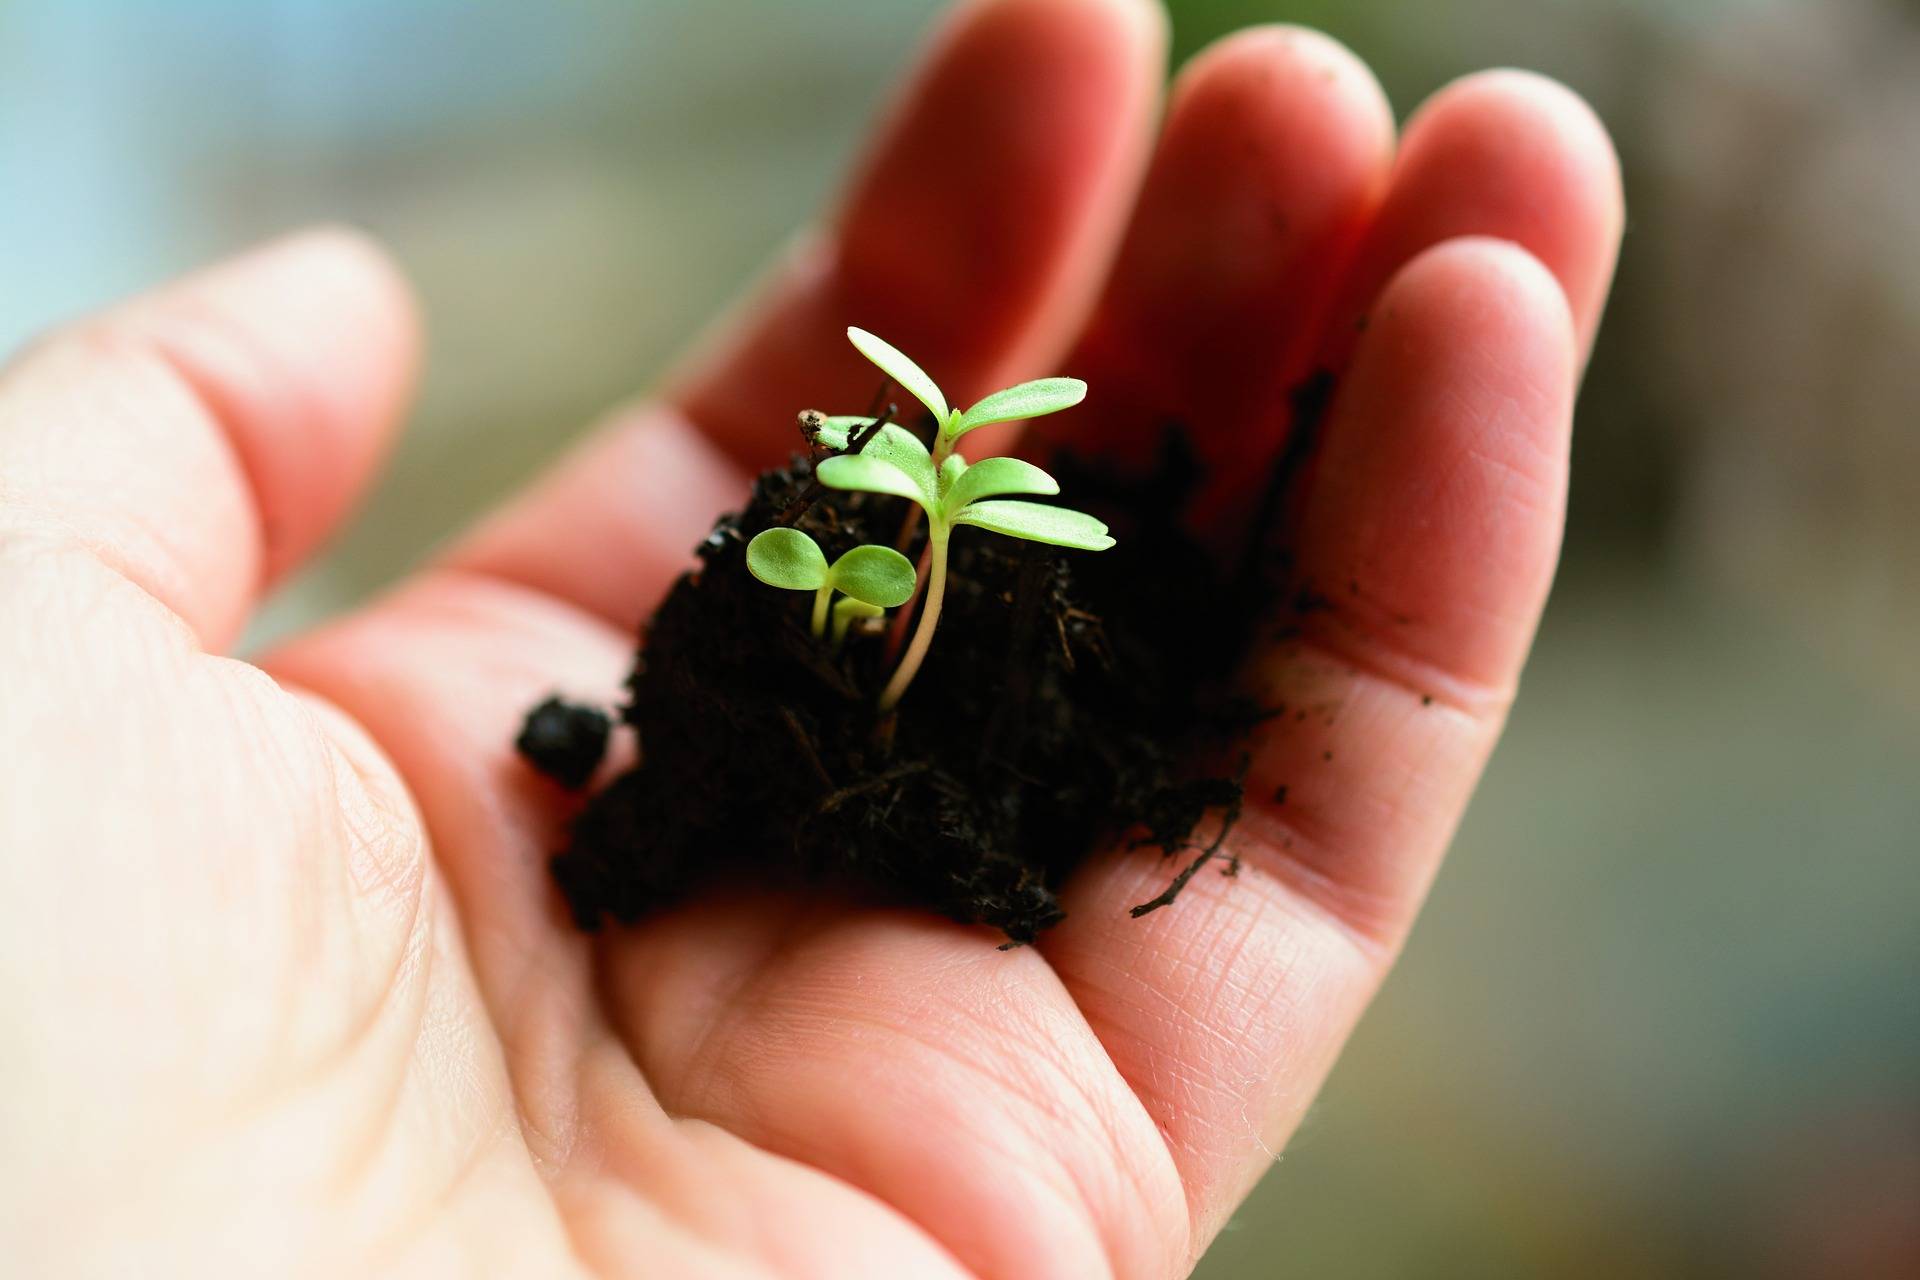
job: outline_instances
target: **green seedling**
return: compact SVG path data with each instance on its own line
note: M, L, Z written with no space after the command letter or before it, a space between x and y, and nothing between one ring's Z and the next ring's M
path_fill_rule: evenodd
M847 329L849 339L864 356L930 411L938 425L931 456L936 468L943 464L963 435L984 425L1039 417L1080 404L1087 392L1087 383L1075 378L1055 377L1026 382L990 394L965 410L950 408L939 386L913 361L881 338L856 327ZM850 421L845 419L828 419L829 424Z
M873 612L848 611L846 624L856 616L877 616L886 609L908 603L917 587L914 565L894 549L873 545L856 546L830 564L816 542L802 531L788 527L774 527L755 536L747 546L747 566L758 580L781 589L815 591L810 630L816 636L826 635L831 600L836 591L847 598L841 604L858 603ZM842 641L847 627L836 619L834 647Z
M903 497L916 504L928 520L929 575L920 620L901 662L881 694L881 712L892 711L922 665L940 616L946 581L949 542L954 528L970 524L1005 536L1095 552L1115 545L1104 523L1084 513L1038 503L1006 499L1006 495L1054 495L1059 484L1041 468L1015 458L990 458L971 464L954 452L937 457L909 430L889 424L878 431L859 454L840 454L820 461L815 477L827 487ZM1045 379L990 396L962 415L949 412L937 387L913 364L871 335L851 330L857 346L865 339L893 360L886 364L863 344L862 349L943 422L942 439L949 443L977 425L1041 413L1079 401L1085 385L1068 379ZM828 419L819 433L831 446L834 434L863 419ZM1051 385L1073 383L1070 397Z
M831 610L832 618L830 633L831 648L836 652L842 647L848 630L855 621L883 617L885 610L873 604L848 596L836 601Z

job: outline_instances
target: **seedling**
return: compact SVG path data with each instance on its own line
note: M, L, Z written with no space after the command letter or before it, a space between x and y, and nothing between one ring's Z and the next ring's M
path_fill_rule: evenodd
M843 646L847 632L855 621L883 617L886 610L848 595L833 604L830 637L831 648L836 652Z
M816 636L826 635L831 600L836 591L848 598L841 605L857 603L873 612L848 611L843 624L836 615L833 645L837 648L854 616L876 616L911 599L917 583L914 566L896 550L876 545L862 545L849 550L830 565L820 547L805 532L789 527L774 527L755 536L747 546L747 566L758 580L782 589L815 591L810 630Z
M1085 384L1075 379L1054 378L1025 383L988 396L964 412L950 410L940 389L917 365L882 340L859 329L849 329L849 337L864 354L931 411L940 426L932 452L911 432L894 425L882 426L859 453L844 453L822 460L815 469L816 478L827 487L903 497L915 503L927 518L929 565L925 604L908 648L880 697L881 712L893 710L923 664L940 614L946 581L949 539L955 526L972 525L1015 538L1084 550L1103 550L1115 545L1104 523L1084 513L1038 503L1004 499L1011 494L1051 496L1060 492L1057 482L1039 467L1015 458L987 458L971 465L952 449L957 439L980 425L1037 416L1077 404L1085 396ZM816 432L823 445L845 448L847 432L863 419L829 418Z
M934 417L938 427L931 455L936 468L944 463L961 437L978 427L1050 414L1080 404L1087 392L1087 383L1075 378L1053 377L1026 382L990 394L965 410L950 408L939 386L913 361L881 338L855 326L847 330L850 341L863 355L902 388L921 402Z

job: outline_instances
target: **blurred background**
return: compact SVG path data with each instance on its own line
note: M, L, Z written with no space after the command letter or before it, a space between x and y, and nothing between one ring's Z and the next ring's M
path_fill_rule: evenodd
M1920 3L1907 0L1173 0L1176 57L1243 23L1286 18L1327 29L1373 63L1402 115L1449 78L1489 64L1525 65L1559 76L1590 98L1615 132L1625 163L1631 216L1619 283L1583 400L1566 562L1512 726L1405 958L1297 1139L1205 1262L1201 1276L1920 1276L1920 240ZM271 607L258 640L369 593L558 451L605 405L638 389L837 183L863 123L936 8L935 0L457 3L452 0L0 0L0 349L52 322L290 225L326 216L366 224L395 248L424 295L432 344L422 403L385 484L349 537Z

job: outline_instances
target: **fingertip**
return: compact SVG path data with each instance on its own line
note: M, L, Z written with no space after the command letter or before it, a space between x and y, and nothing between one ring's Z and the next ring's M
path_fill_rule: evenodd
M1425 121L1457 112L1471 114L1485 112L1504 122L1533 123L1552 133L1563 147L1618 197L1620 186L1620 166L1609 133L1597 113L1582 95L1560 80L1525 68L1489 68L1459 77L1435 92L1408 123L1409 134Z
M347 223L319 223L268 240L171 287L169 294L215 289L222 292L279 293L284 304L306 309L316 306L353 314L357 338L374 351L390 357L391 370L411 376L422 343L422 309L411 282L388 248L368 231Z
M1578 348L1573 316L1557 278L1524 247L1487 237L1463 237L1429 248L1406 264L1382 292L1336 402L1303 517L1303 573L1350 589L1314 628L1344 653L1366 653L1372 669L1391 670L1463 707L1500 707L1509 698L1557 561L1565 499Z
M1336 128L1353 139L1353 150L1390 155L1395 133L1391 107L1384 90L1368 66L1339 41L1321 32L1295 24L1272 23L1244 28L1213 41L1191 57L1176 76L1169 97L1174 110L1195 94L1226 89L1263 95L1291 108L1300 103L1289 91L1293 83L1309 78L1320 82L1316 112L1298 112L1302 124Z
M1624 196L1620 164L1608 132L1589 104L1570 88L1546 76L1518 69L1499 69L1466 75L1439 90L1407 122L1397 183L1425 184L1432 238L1488 233L1521 243L1554 273L1570 302L1583 347L1592 340L1611 280L1624 220Z
M267 580L281 576L308 555L363 491L389 447L415 384L421 347L420 308L405 275L384 248L362 231L342 225L322 225L289 233L214 265L132 305L119 320L164 350L211 402L252 484L261 510Z
M1370 325L1391 336L1381 339L1402 346L1425 342L1449 349L1464 339L1481 350L1538 353L1548 369L1563 369L1571 377L1576 340L1576 321L1561 282L1539 259L1519 243L1490 236L1462 236L1425 249L1400 269L1385 289Z
M1036 347L1058 348L1070 321L1085 305L1114 243L1149 146L1166 47L1166 25L1156 6L1137 0L986 0L958 7L935 37L848 194L838 220L842 290L884 303L888 339L904 349L948 349L950 370L1002 368L1030 363ZM991 283L990 303L1002 323L976 323L956 334L949 316L915 304L921 298L976 298ZM1020 217L995 216L992 206L1018 203ZM1009 344L1012 327L1027 331Z
M972 0L947 14L886 111L837 208L822 231L803 236L751 302L701 342L666 394L734 457L757 468L778 460L788 444L784 423L798 407L862 405L874 394L874 370L843 342L839 332L851 319L911 355L957 402L1054 368L1089 309L1116 249L1149 152L1163 74L1168 23L1149 0Z
M1148 458L1169 418L1207 426L1195 437L1216 480L1200 502L1228 526L1252 497L1262 463L1276 452L1287 428L1289 395L1317 348L1346 267L1385 194L1393 147L1393 121L1386 97L1370 71L1337 41L1300 27L1273 25L1243 30L1208 45L1183 67L1173 88L1166 123L1112 276L1071 367L1093 383L1092 408L1039 426L1035 439L1043 451L1099 424L1100 447L1108 456Z

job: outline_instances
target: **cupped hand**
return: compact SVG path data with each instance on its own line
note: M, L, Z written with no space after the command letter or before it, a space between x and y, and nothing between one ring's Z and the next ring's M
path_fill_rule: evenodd
M1605 133L1567 91L1520 73L1475 75L1438 93L1400 133L1366 68L1326 38L1286 27L1244 31L1199 55L1160 102L1163 19L1135 0L982 0L953 13L893 108L845 197L653 401L617 413L561 466L394 592L250 665L224 656L259 595L315 548L365 485L404 406L418 343L407 291L377 251L345 232L291 238L54 336L19 356L0 380L0 1248L29 1274L359 1274L412 1270L504 1275L1157 1277L1184 1274L1285 1141L1399 946L1502 722L1557 558L1574 387L1606 292L1623 212ZM518 715L552 689L611 701L631 657L634 628L753 470L788 449L795 409L865 405L874 379L841 335L850 322L887 334L962 400L1023 377L1070 372L1095 390L1061 428L1087 446L1132 449L1170 419L1189 423L1219 482L1207 509L1228 512L1291 445L1303 464L1289 518L1293 573L1324 597L1250 672L1267 698L1312 712L1268 721L1255 738L1237 878L1200 874L1174 907L1132 920L1169 871L1151 852L1101 853L1064 888L1068 920L1031 949L920 914L733 894L595 939L572 930L544 871L566 819L560 796L513 757ZM1288 392L1320 367L1339 376L1331 409L1310 440L1297 438Z

